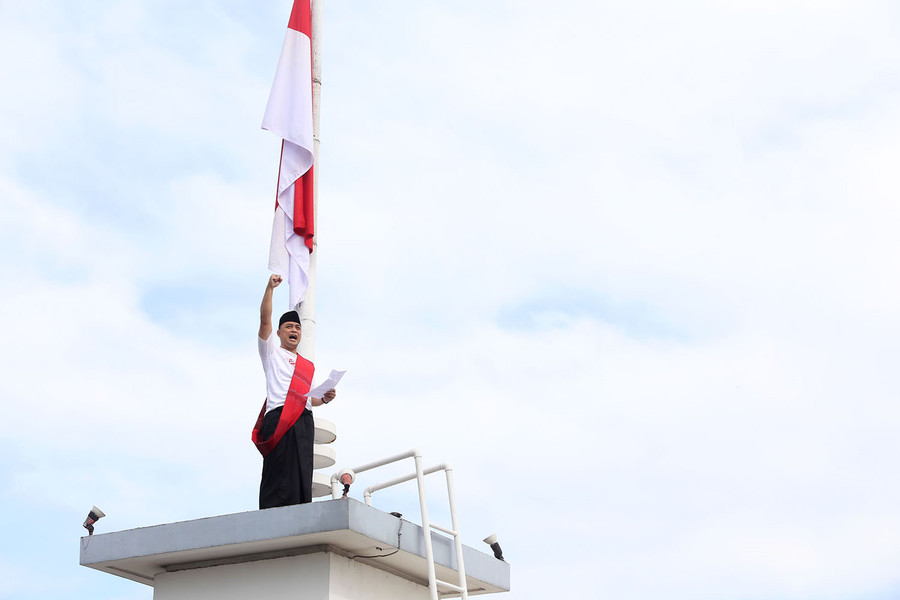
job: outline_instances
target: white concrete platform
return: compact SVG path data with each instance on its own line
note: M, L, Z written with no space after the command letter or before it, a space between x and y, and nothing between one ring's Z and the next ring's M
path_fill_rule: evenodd
M303 564L324 560L332 566L332 573L344 572L354 564L365 565L367 571L374 569L417 589L427 588L427 568L422 527L349 498L264 510L246 512L82 537L79 564L155 587L154 597L177 576L186 581L200 570L208 574L222 566L265 561L274 568L286 557L306 557ZM464 559L469 595L508 591L510 586L510 565L485 553L464 545ZM438 580L456 582L456 558L450 538L433 531L432 538ZM397 548L399 531L400 535L399 551L390 556L375 558L365 557L391 553ZM244 569L262 569L251 565L245 565ZM182 597L169 593L166 598Z

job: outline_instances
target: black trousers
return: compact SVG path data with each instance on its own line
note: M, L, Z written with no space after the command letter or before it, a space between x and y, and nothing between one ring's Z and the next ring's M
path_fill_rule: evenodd
M314 439L314 420L310 410L304 410L298 420L284 435L272 451L264 458L259 497L259 505L261 509L312 502L313 449ZM259 437L266 439L274 433L282 411L280 407L265 414Z

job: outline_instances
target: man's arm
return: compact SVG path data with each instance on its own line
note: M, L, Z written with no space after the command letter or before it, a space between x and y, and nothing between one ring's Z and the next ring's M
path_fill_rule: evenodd
M260 324L258 334L260 339L265 340L269 337L272 331L272 324L273 296L274 288L278 286L282 281L282 277L276 273L270 276L260 307Z

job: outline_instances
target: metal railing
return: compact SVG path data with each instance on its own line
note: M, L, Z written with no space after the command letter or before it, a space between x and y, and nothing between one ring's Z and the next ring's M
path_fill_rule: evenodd
M372 506L371 496L373 492L416 479L417 483L427 565L428 569L429 592L432 600L439 600L438 584L461 594L463 600L468 598L462 547L455 504L455 491L451 467L443 463L426 469L422 465L422 456L417 450L413 449L409 451L351 469L344 469L333 474L331 478L332 496L336 500L341 494L342 476L349 475L352 483L357 474L413 457L415 465L415 473L393 479L367 487L364 491L365 504ZM451 521L451 529L430 522L426 498L424 476L439 471L445 471ZM458 585L437 579L436 575L431 535L432 528L453 537L457 561Z

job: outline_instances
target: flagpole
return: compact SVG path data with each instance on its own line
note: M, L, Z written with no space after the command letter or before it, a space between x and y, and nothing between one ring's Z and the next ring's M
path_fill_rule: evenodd
M321 88L321 7L321 0L311 0L312 90L313 112L314 171L313 188L313 213L314 225L313 250L310 255L308 286L303 301L298 308L302 329L301 341L298 346L298 354L313 362L315 354L316 305L315 301L317 277L318 230L319 181L321 174L319 167L319 123Z

